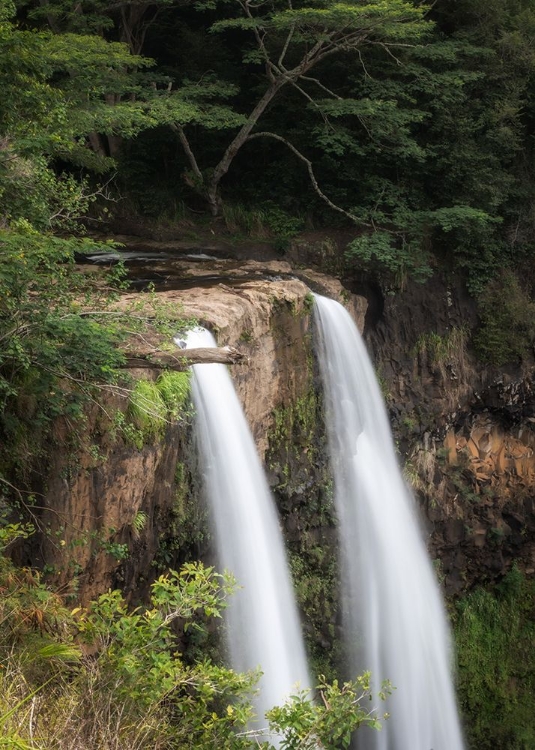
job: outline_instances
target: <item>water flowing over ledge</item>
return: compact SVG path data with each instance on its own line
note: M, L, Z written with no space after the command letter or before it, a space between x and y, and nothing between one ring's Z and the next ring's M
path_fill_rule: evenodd
M358 671L371 670L375 694L384 679L389 679L396 688L386 707L391 716L379 733L364 731L359 739L359 747L369 750L462 750L463 744L451 676L449 632L440 593L420 531L414 502L404 483L397 461L387 416L375 375L359 333L350 316L340 304L320 296L315 296L320 368L324 384L330 451L335 483L335 493L342 553L344 624L346 647L353 677Z
M219 564L234 574L240 587L232 597L227 612L227 639L232 667L239 672L260 668L263 672L255 705L258 718L254 728L266 727L264 715L267 710L282 703L299 687L304 690L310 686L304 646L280 529L275 509L256 449L230 377L224 365L205 364L193 366L192 392L196 413L197 437L204 482L214 524ZM188 336L188 347L215 346L215 340L207 330L197 330ZM276 738L270 740L276 745Z

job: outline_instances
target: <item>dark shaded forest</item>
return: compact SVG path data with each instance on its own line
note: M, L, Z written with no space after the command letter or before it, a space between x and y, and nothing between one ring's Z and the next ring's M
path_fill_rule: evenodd
M2 28L1 183L3 224L7 229L22 219L39 231L68 230L98 202L106 213L121 211L174 220L237 211L260 214L269 225L287 225L287 231L307 227L355 226L358 236L347 251L358 265L426 278L437 265L466 272L472 291L478 292L503 269L530 268L532 250L534 9L528 1L440 0L430 5L393 0L381 2L291 4L235 2L83 3L4 3Z

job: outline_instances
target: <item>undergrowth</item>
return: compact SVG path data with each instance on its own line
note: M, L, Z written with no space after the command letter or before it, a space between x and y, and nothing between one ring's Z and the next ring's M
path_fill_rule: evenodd
M469 747L473 750L532 750L535 746L535 653L533 647L535 640L535 581L524 577L515 567L492 592L479 587L457 605L455 620L455 638L458 652L460 705L464 714Z
M189 563L156 579L151 587L150 601L144 606L130 608L119 590L106 592L85 607L66 608L60 595L48 588L35 570L17 567L4 555L13 542L32 533L32 529L16 524L3 524L0 533L0 746L23 750L191 750L264 748L274 750L269 738L275 733L285 747L295 750L311 750L319 746L332 750L348 748L354 730L363 725L380 729L380 717L376 708L363 708L371 702L369 672L350 683L327 682L320 677L319 688L324 701L310 702L310 690L298 691L282 706L269 710L263 723L271 729L253 733L245 728L253 713L251 700L258 673L241 674L210 661L204 653L190 663L181 658L181 633L187 630L205 631L210 620L218 619L236 583L228 574L220 575L199 563ZM378 697L385 698L391 689L385 684Z
M187 404L190 392L190 372L164 372L156 381L141 379L136 382L130 394L128 405L125 413L118 411L115 416L115 431L121 433L126 442L139 449L162 436L167 424L178 419L187 414Z
M512 271L504 270L496 279L488 284L478 298L478 308L481 324L474 337L476 351L481 360L498 366L510 362L517 361L532 351L535 338L535 304L523 289L518 279Z

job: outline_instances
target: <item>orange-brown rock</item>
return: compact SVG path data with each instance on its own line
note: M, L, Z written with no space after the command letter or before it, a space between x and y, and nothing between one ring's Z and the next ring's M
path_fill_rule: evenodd
M160 535L169 533L170 516L177 501L176 467L183 464L191 440L190 429L183 423L168 424L161 436L148 440L136 448L123 437L115 415L125 409L125 394L116 389L111 393L103 391L98 403L89 408L87 424L81 425L57 424L56 437L62 448L51 451L41 524L49 529L42 539L41 553L43 562L58 569L57 581L66 588L74 578L78 586L78 596L85 601L112 586L121 584L138 596L142 594L140 581L151 578ZM309 386L311 307L310 291L305 282L292 276L290 265L280 262L262 264L218 261L209 265L210 276L217 272L218 279L159 292L157 297L167 305L176 306L186 318L193 317L215 334L220 352L226 348L239 353L242 364L230 369L261 457L265 454L274 411L298 400ZM146 356L164 359L183 358L183 350L162 353L157 351L159 341L148 341ZM342 293L341 284L315 273L314 280L325 292ZM155 378L158 373L147 369L144 359L140 370L140 362L132 361L134 375ZM365 303L345 295L363 323ZM206 276L208 271L189 265L189 272L194 278ZM136 518L146 518L142 531L136 530ZM124 303L136 297L133 293L124 296ZM78 444L72 439L77 430L80 436ZM119 559L123 553L128 556L124 563Z

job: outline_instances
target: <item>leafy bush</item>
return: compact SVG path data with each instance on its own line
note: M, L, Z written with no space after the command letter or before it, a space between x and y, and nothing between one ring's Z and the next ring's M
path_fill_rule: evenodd
M245 729L252 712L251 700L256 674L242 675L203 658L187 664L180 654L182 629L205 629L208 618L219 618L234 585L232 579L198 563L186 564L179 572L170 571L153 582L149 604L131 609L119 591L108 591L85 608L66 609L60 596L46 588L36 571L16 568L5 556L0 555L0 585L3 594L0 606L0 745L16 748L42 748L48 750L83 747L99 750L141 750L148 747L170 750L261 747L273 750L273 745ZM293 750L310 750L320 743L327 750L347 748L353 731L362 725L379 728L379 715L364 708L369 696L369 675L364 675L351 684L323 683L318 687L323 700L313 703L307 693L296 694L284 705L269 712L270 733L278 733L282 747ZM0 527L0 552L18 537L31 533L31 529L11 524Z
M371 233L362 234L350 243L346 252L346 257L350 260L357 261L362 268L373 270L379 270L393 275L397 283L402 286L409 276L422 283L432 275L431 258L421 247L418 241L407 241L405 237L401 239L390 232L378 230Z
M535 582L525 577L515 567L493 591L477 589L458 603L455 618L455 638L457 646L459 673L459 698L466 722L466 729L470 747L479 750L531 750L535 745L535 728L533 722L535 711L535 655L533 649L535 626L533 615L535 603Z
M488 284L478 299L478 307L482 325L474 337L474 343L479 356L483 361L498 365L518 360L531 351L535 337L535 304L522 289L518 279L512 271L504 270L496 279Z
M323 704L311 702L305 692L294 697L281 707L275 708L267 713L272 728L279 732L282 737L281 747L285 750L315 750L320 747L335 750L344 750L350 746L354 731L363 725L375 729L381 729L381 721L376 715L372 715L362 708L361 702L370 696L370 673L365 673L354 682L345 683L340 686L336 680L332 684L322 683L317 687ZM385 682L379 696L383 701L391 691L390 683Z

